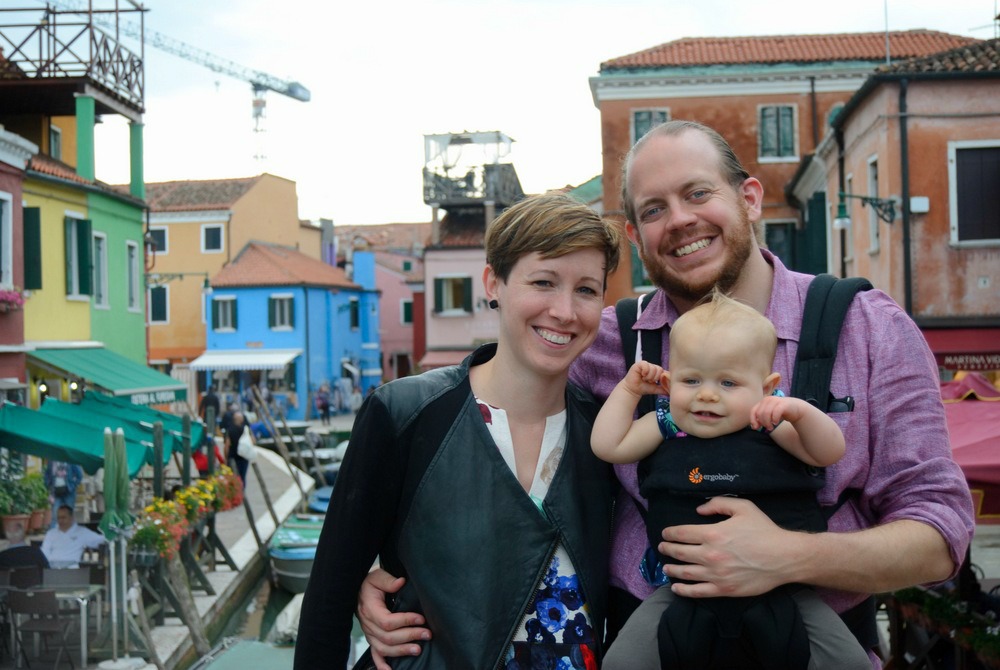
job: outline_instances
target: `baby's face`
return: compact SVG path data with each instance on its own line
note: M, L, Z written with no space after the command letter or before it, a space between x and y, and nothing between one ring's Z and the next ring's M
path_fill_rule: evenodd
M747 352L740 333L721 334L716 330L711 339L696 337L680 337L673 343L670 355L670 408L673 419L680 429L693 436L710 438L735 432L749 426L751 408L765 396L765 379L770 373L769 366L753 359L753 352Z

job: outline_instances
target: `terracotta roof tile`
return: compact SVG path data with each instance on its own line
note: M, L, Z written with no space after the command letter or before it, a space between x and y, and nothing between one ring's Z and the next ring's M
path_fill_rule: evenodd
M406 281L420 281L423 277L423 260L410 254L381 251L374 251L376 263L380 266L404 275ZM410 270L407 271L402 268L405 261L410 261Z
M870 33L723 37L683 38L601 63L601 71L621 69L730 64L805 63L832 61L885 60L885 32ZM930 30L889 31L890 52L895 59L920 56L975 43L976 39Z
M235 259L212 278L210 283L213 288L259 286L312 286L361 289L361 287L348 279L343 269L334 267L291 248L262 242L249 242Z
M419 223L391 223L367 225L336 225L333 232L342 240L349 240L359 236L365 239L372 248L378 250L408 250L418 247L426 247L429 243L431 232L431 222L421 222Z
M258 175L254 177L225 179L173 181L146 184L146 199L150 206L151 211L158 212L181 211L194 211L228 209L258 182L262 176Z
M881 66L876 70L880 73L898 73L898 74L939 72L944 73L1000 72L1000 39L995 38L957 47L928 56L912 58L886 66Z
M94 185L93 181L86 179L79 175L73 167L48 155L39 153L31 157L26 170L82 184ZM128 193L127 186L125 192L126 195Z

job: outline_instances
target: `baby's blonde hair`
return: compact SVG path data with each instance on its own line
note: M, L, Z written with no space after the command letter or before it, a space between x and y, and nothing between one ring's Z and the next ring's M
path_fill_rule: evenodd
M671 329L670 336L671 352L675 347L675 339L689 329L699 328L706 346L712 346L711 332L716 329L730 329L739 330L742 335L741 340L747 351L755 356L766 357L766 366L769 370L773 365L777 344L776 330L770 320L750 306L725 294L716 288L697 305L679 317Z

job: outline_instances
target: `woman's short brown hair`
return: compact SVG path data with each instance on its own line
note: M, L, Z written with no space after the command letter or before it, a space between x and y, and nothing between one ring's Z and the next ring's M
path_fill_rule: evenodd
M527 197L507 209L498 217L487 225L485 239L486 261L498 278L505 282L520 257L536 252L543 258L556 258L579 250L596 249L605 256L605 277L617 268L623 235L615 224L605 220L590 208L561 193L548 193Z

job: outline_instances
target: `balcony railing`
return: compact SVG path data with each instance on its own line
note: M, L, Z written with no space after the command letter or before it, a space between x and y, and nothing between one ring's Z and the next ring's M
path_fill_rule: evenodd
M512 204L523 197L523 191L513 165L504 163L473 166L465 174L456 177L427 168L423 170L424 200L425 204L435 204L445 208L449 206L479 204L488 201L494 202L498 208Z

